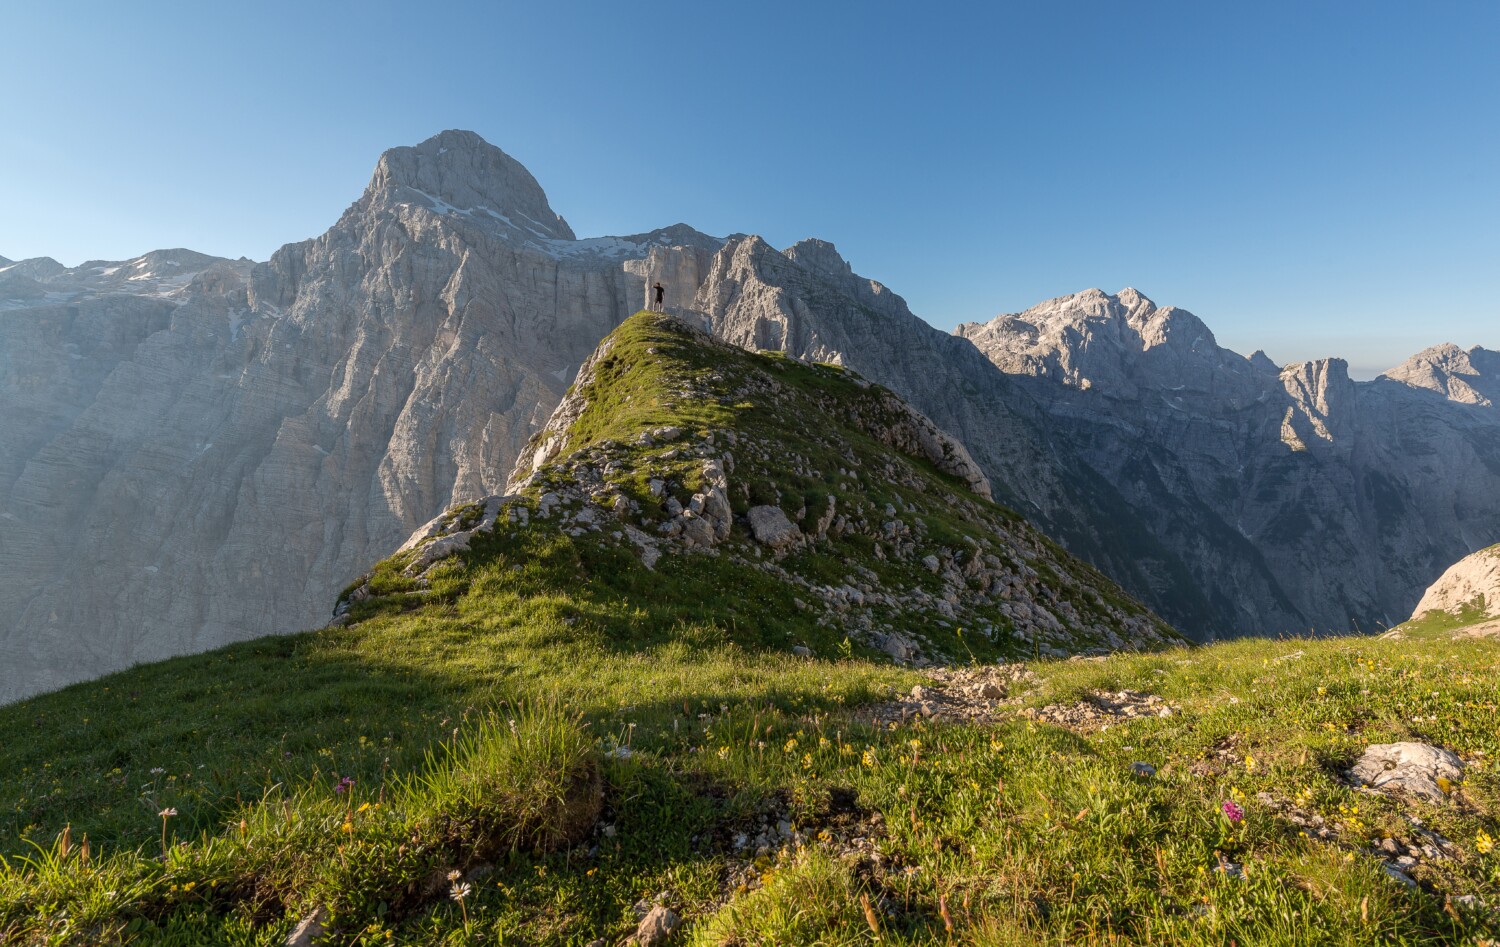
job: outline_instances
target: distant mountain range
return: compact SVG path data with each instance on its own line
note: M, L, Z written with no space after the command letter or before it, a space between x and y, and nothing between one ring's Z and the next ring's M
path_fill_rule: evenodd
M738 345L844 364L893 389L966 444L997 495L1184 630L1197 636L1368 628L1405 618L1429 583L1460 557L1500 540L1500 353L1438 346L1371 382L1352 382L1339 359L1279 367L1259 353L1247 359L1219 347L1200 319L1126 290L1112 297L1094 289L946 334L921 321L886 287L856 275L830 244L810 239L780 252L754 236L711 237L681 225L630 236L578 240L525 168L472 133L455 131L382 154L367 190L322 237L287 245L261 265L175 250L69 268L47 258L0 262L0 575L0 701L143 661L324 623L340 590L424 522L455 502L501 492L512 464L558 404L583 359L663 282L669 308Z

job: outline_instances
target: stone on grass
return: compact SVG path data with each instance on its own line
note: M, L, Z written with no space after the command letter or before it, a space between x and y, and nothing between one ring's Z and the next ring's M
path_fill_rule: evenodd
M801 538L801 530L788 519L786 515L779 507L771 505L763 505L749 508L747 516L752 534L758 542L777 550L793 545Z
M1458 784L1463 776L1464 762L1449 751L1422 743L1403 742L1390 744L1379 744L1368 747L1350 770L1350 775L1357 781L1378 791L1400 789L1436 803L1442 803L1447 797L1442 783Z
M665 943L680 924L680 919L676 913L663 905L655 905L642 919L632 939L635 944L649 947Z
M286 947L310 947L321 942L325 933L325 926L328 919L328 913L326 908L319 906L311 913L302 919L286 940Z
M1131 764L1131 771L1136 777L1147 778L1154 776L1157 772L1156 767L1148 763L1138 761Z

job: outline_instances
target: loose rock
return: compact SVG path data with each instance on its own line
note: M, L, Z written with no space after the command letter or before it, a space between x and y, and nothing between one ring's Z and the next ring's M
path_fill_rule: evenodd
M676 913L662 905L653 906L641 921L635 933L630 939L632 943L646 947L664 943L680 924L680 919Z
M776 550L784 549L796 543L801 537L801 530L788 519L786 515L779 507L768 505L754 506L748 510L747 515L752 534L757 541Z
M1369 746L1350 770L1350 775L1355 781L1379 791L1400 789L1436 803L1445 802L1447 794L1438 780L1456 785L1463 779L1464 763L1460 758L1447 750L1416 742L1389 743Z
M286 947L312 947L323 939L328 918L328 913L325 907L319 906L311 913L302 919L286 940Z

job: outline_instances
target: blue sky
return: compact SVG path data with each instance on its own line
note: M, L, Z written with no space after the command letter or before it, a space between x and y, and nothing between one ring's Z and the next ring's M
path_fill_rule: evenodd
M174 245L263 260L280 244L322 232L360 192L380 151L454 126L473 129L527 164L580 235L638 232L681 220L713 233L757 232L780 247L813 234L835 242L858 270L903 294L918 314L944 329L1095 285L1113 292L1127 285L1203 316L1224 344L1284 361L1340 354L1364 377L1438 341L1500 348L1500 173L1500 5L1492 2L1028 3L532 3L8 3L0 11L8 41L0 65L0 255L56 257L69 265Z

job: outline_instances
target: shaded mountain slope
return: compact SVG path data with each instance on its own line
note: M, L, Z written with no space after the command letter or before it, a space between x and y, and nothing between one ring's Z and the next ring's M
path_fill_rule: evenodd
M1044 408L1052 436L1132 499L1138 508L1160 511L1152 526L1173 549L1186 548L1200 586L1232 605L1233 631L1370 629L1404 620L1427 585L1452 561L1500 538L1500 411L1482 394L1500 387L1500 354L1477 348L1467 353L1450 346L1429 350L1372 382L1354 382L1339 358L1278 367L1260 352L1247 359L1217 345L1212 332L1191 312L1157 305L1133 289L1111 297L1093 289L959 330Z

